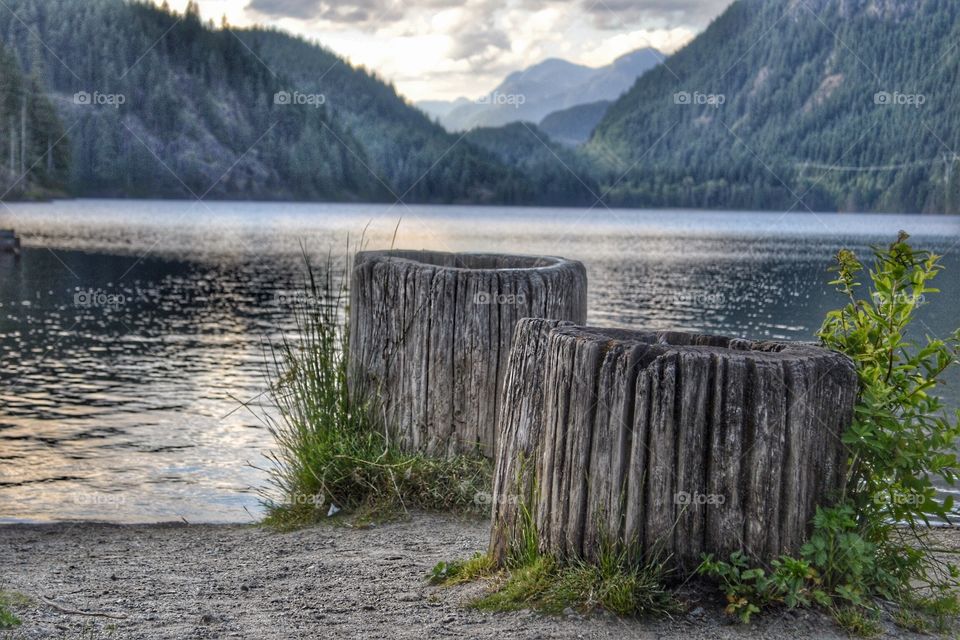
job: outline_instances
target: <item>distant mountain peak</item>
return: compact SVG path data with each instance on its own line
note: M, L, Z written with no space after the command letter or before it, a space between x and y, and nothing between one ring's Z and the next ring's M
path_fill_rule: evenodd
M510 75L520 74L528 72L532 70L547 69L570 68L586 68L586 66L571 62L560 58L550 57L532 65L525 70L519 70L512 73Z
M615 66L632 63L636 61L650 59L651 57L659 61L663 60L665 56L657 49L650 47L645 47L621 55L614 60L612 65Z
M423 101L416 105L440 121L449 131L469 130L478 127L498 126L519 121L538 122L551 113L579 105L615 99L632 86L639 76L662 61L663 55L656 50L649 47L626 53L606 66L590 67L554 57L548 58L526 68L512 72L491 92L479 100L461 101L457 104L439 101Z

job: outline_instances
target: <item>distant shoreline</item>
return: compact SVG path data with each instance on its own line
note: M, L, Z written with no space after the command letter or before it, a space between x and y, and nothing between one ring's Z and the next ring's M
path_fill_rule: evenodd
M405 206L428 207L473 207L483 209L553 210L595 210L599 213L606 210L619 211L650 211L704 213L744 213L792 215L857 216L863 215L882 216L904 216L931 219L941 219L960 218L960 214L913 212L836 210L824 211L785 211L767 208L720 207L701 208L672 206L601 206L590 207L582 204L557 205L529 204L501 204L489 202L426 202L379 200L313 200L295 199L228 198L206 197L201 199L184 197L114 196L103 195L93 196L69 196L65 195L22 199L9 198L1 200L8 204L54 204L58 202L155 202L192 204L197 202L214 203L236 203L274 205L281 204L335 206L375 206L396 207L397 217L401 217Z

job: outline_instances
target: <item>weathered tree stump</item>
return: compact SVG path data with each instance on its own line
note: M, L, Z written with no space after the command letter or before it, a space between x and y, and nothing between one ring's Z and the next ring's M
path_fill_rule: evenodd
M841 485L846 453L839 437L851 422L858 381L851 361L844 356L810 344L753 341L673 332L648 333L624 330L561 326L552 329L541 324L539 333L533 329L518 331L503 397L506 403L533 393L530 385L538 376L530 370L542 361L542 411L501 412L504 440L498 452L498 478L516 458L535 460L514 479L499 483L492 498L495 505L490 549L501 561L515 536L520 504L535 486L528 506L543 549L561 556L594 559L602 543L626 546L642 556L655 557L684 572L696 568L704 551L725 557L739 549L761 561L797 551L806 538L816 506L824 504Z
M498 438L492 495L499 498L492 501L492 520L504 535L492 535L491 550L495 557L503 559L521 531L521 509L534 499L534 472L540 444L543 418L545 364L550 331L559 326L572 326L570 322L546 319L525 318L520 320L515 329L513 343L501 394L501 410L498 417Z
M509 356L514 326L523 317L546 317L583 323L586 315L586 271L581 263L553 257L395 250L357 253L352 271L350 317L350 360L352 389L377 400L389 439L403 449L444 456L477 452L492 458L496 446L498 399Z

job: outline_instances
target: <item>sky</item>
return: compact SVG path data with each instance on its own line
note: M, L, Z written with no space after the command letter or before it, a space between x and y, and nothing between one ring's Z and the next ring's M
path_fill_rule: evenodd
M552 57L592 66L606 65L624 53L650 45L668 54L685 45L733 0L285 0L198 0L202 16L218 23L224 15L233 26L272 25L317 41L357 65L362 65L395 84L399 92L413 100L475 98L492 90L508 73ZM170 7L182 12L188 0L169 0Z

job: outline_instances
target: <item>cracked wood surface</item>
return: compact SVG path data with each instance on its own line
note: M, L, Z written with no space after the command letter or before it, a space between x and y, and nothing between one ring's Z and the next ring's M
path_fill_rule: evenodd
M566 557L594 558L603 541L636 545L637 553L656 554L685 571L696 567L703 552L725 555L742 548L761 561L800 549L817 505L826 502L841 484L845 452L839 437L851 422L858 382L851 362L844 356L810 344L753 341L675 332L649 332L569 326L524 319L518 327L503 393L505 403L537 403L532 409L521 404L500 414L503 439L498 452L490 550L502 561L519 528L521 504L527 504L543 548Z
M496 448L499 397L515 325L523 317L546 317L583 323L586 319L587 278L582 263L553 257L393 250L357 253L352 271L350 313L350 358L352 387L375 398L390 439L405 450L444 456L478 452L491 458Z

